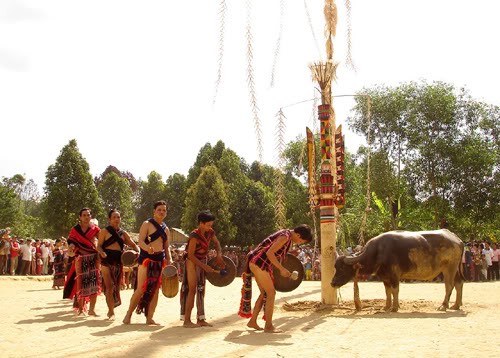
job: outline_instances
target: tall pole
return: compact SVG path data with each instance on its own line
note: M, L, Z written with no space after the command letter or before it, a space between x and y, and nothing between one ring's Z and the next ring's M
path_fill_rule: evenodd
M320 222L321 244L321 276L322 302L326 304L337 304L337 298L336 289L331 286L332 279L334 274L334 268L336 256L336 219L338 211L335 205L336 193L335 186L336 182L335 178L336 170L335 160L332 160L331 153L334 144L332 140L332 127L331 122L335 123L331 104L325 104L319 105L318 114L321 126L321 135L320 139L321 147L320 199Z
M314 80L318 82L321 90L321 103L318 107L318 115L320 122L321 171L320 175L319 194L321 249L321 301L325 304L337 304L337 290L331 286L336 256L336 220L339 213L335 203L337 195L336 161L335 154L332 159L332 152L335 153L335 112L333 107L331 86L332 80L335 80L336 65L333 61L333 38L336 34L337 16L337 9L334 0L325 0L324 12L325 18L325 28L327 60L312 64L310 67L312 71Z

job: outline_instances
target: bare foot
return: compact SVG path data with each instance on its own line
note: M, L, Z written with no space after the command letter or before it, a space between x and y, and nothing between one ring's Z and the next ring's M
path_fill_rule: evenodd
M198 326L203 327L213 327L213 325L209 323L204 320L198 320L197 323Z
M87 313L83 311L77 311L76 316L80 317L84 317L87 316Z
M129 315L127 314L123 320L122 322L123 324L127 324L127 325L131 323L131 315Z
M263 328L259 326L256 322L249 321L247 324L247 327L252 328L256 330L263 330Z
M150 319L146 321L146 324L149 325L160 325L160 324L155 322L153 319Z
M185 321L183 325L184 328L196 328L200 327L199 325L192 323L194 322L189 321Z
M276 328L273 326L274 327L266 328L265 327L264 332L267 333L283 333L283 330Z
M115 317L114 312L108 312L107 316L108 318L108 320L113 321L115 320Z
M89 316L93 316L97 317L98 316L94 310L89 310L88 314Z

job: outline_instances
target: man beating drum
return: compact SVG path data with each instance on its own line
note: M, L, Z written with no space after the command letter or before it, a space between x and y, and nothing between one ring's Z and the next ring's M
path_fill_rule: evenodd
M296 227L292 230L286 229L273 233L264 240L253 250L247 254L246 270L243 275L243 280L242 297L238 314L242 317L250 319L246 326L259 330L263 330L257 323L257 316L264 306L264 317L265 321L264 332L269 333L279 333L283 331L274 327L272 319L273 319L274 304L276 291L273 279L273 267L279 270L279 275L293 279L297 279L298 273L292 273L282 265L283 260L286 256L292 242L296 244L304 244L310 242L312 238L311 230L308 225L303 224ZM253 312L251 308L252 276L254 276L260 290L260 294L255 304Z
M199 213L197 217L198 221L198 228L194 230L190 233L185 256L185 273L183 279L181 290L181 320L184 320L184 327L189 328L193 328L205 326L213 326L206 321L204 305L204 299L206 283L205 272L213 273L218 271L207 264L207 258L210 242L214 243L217 252L216 263L221 268L226 267L221 254L221 246L212 227L216 218L210 211L206 210ZM197 322L196 324L191 321L191 312L194 306L195 295L196 295L197 315Z

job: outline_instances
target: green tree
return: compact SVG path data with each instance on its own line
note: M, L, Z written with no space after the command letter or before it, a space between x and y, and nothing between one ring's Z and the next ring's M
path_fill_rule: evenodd
M251 164L248 172L248 176L251 180L262 183L266 187L271 189L274 185L274 171L275 169L271 166L256 161Z
M229 201L222 178L216 166L212 165L203 168L196 182L188 189L186 198L185 209L182 219L182 229L187 232L198 226L197 219L197 214L202 210L210 210L216 217L214 228L217 233L217 236L222 245L226 245L231 244L234 240L236 229L232 222L232 217L229 205Z
M173 227L180 228L181 226L182 215L184 211L185 207L185 201L187 193L186 177L178 173L176 173L168 177L165 187L165 198L168 204L168 214L166 219L166 223L169 227Z
M292 228L298 225L303 224L313 225L309 206L308 190L306 186L302 184L299 180L290 174L285 175L285 203L287 223L287 227Z
M269 235L275 228L275 223L273 203L274 199L271 190L259 182L255 182L245 177L238 189L235 196L236 199L231 207L236 228L236 236L234 244L242 247L257 243Z
M103 206L106 212L112 209L116 209L120 211L121 217L121 226L127 230L131 230L134 228L135 218L132 201L132 190L129 181L111 170L108 173L102 176L102 180L99 181L97 188L103 203ZM106 222L103 222L101 226L105 226Z
M3 184L0 184L0 228L10 227L14 228L17 221L19 217L22 213L20 207L20 201L18 196L14 190Z
M498 140L500 108L475 101L465 89L457 90L451 85L439 82L430 84L423 82L404 84L394 88L382 87L362 90L362 94L370 94L372 105L369 112L364 96L358 98L354 117L350 119L351 127L360 134L368 135L368 113L372 113L370 127L373 153L385 152L397 178L397 196L392 208L403 209L399 214L404 228L415 227L435 228L447 221L451 228L473 233L477 237L494 237L490 227L498 226L498 173L499 151ZM382 175L378 170L376 175Z
M212 147L210 143L206 143L200 150L194 163L188 172L187 178L187 182L186 184L188 188L195 183L201 173L203 168L207 166L216 164L213 158L213 151Z
M127 179L129 183L131 189L134 194L139 190L139 184L137 180L135 178L133 174L127 171L121 171L117 168L115 166L109 165L99 177L94 178L95 183L97 187L98 187L100 183L106 175L112 172L113 173L117 174L119 177Z
M136 231L138 231L142 223L149 218L150 218L153 212L153 207L154 203L160 200L165 200L165 185L162 180L162 176L158 173L153 170L148 176L146 181L141 181L139 187L140 187L139 191L138 200L136 212L136 223L135 227Z
M47 232L53 236L58 236L65 235L69 232L70 228L78 222L78 213L81 208L88 207L92 209L93 216L98 218L99 222L105 222L105 217L96 187L89 169L89 165L81 154L78 149L76 140L72 138L67 145L63 147L55 163L49 166L46 174L44 208L44 218L47 225Z

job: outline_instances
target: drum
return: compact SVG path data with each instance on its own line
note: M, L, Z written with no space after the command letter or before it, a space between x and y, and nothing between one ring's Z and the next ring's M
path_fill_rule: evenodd
M162 269L162 292L164 296L168 298L172 298L176 296L179 290L179 282L177 268L172 265L168 265Z
M223 260L225 264L225 268L218 267L216 263L216 259L215 257L209 260L207 264L211 267L218 271L214 273L206 273L206 277L209 282L213 285L219 287L223 287L229 285L233 281L236 276L236 267L234 263L230 258L226 256L222 256Z
M121 257L121 261L124 267L133 267L137 266L137 262L139 255L140 254L132 250L127 250L122 253Z
M298 287L301 283L305 275L303 266L301 262L297 257L292 254L288 253L285 258L282 264L285 268L291 272L297 271L299 277L295 280L281 276L280 272L277 268L273 267L273 272L275 289L280 292L288 292L292 291Z

